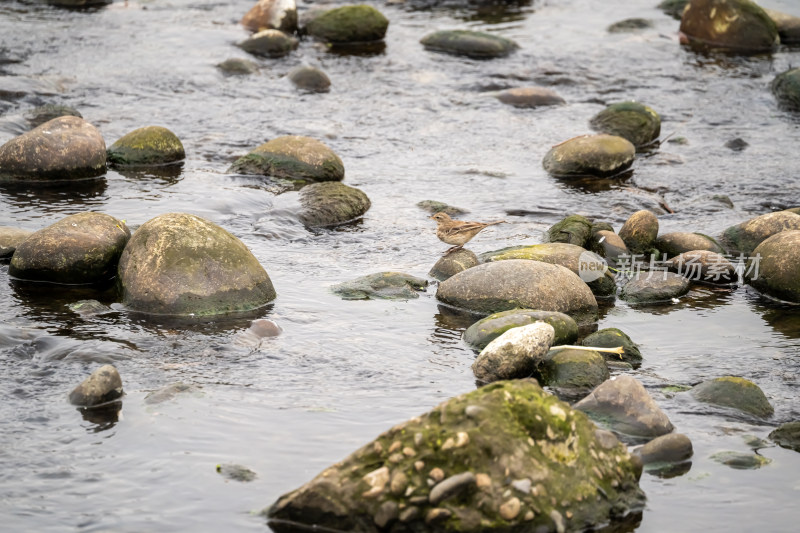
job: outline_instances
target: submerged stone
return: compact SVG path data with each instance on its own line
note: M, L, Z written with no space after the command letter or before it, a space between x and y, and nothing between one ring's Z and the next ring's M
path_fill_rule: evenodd
M537 322L545 322L554 328L554 345L569 344L577 339L580 330L574 319L563 313L559 312L523 309L514 309L493 314L480 320L469 327L463 334L464 341L473 349L482 350L492 341L510 329Z
M69 401L74 405L85 407L90 407L114 401L123 396L123 387L120 375L116 368L111 365L104 365L95 371L85 380L72 391L69 396Z
M238 47L247 52L257 56L261 56L271 58L276 58L286 56L297 47L299 43L298 39L279 30L273 29L266 29L257 33L245 40L237 44Z
M680 32L691 41L714 47L724 48L745 53L766 52L774 50L780 42L776 25L763 9L749 0L692 0L682 13Z
M536 261L511 259L482 264L464 271L439 284L437 298L448 305L480 313L490 314L517 308L528 308L563 312L573 317L578 324L593 322L597 316L597 303L589 287L575 274L564 267Z
M740 470L754 470L770 464L772 460L757 454L746 453L731 451L724 451L713 454L710 458L718 463Z
M672 258L683 253L688 252L705 250L719 254L724 254L725 250L716 240L711 237L698 233L675 232L659 235L655 242L655 247L661 252L667 255L667 258Z
M506 104L521 108L531 108L543 106L560 105L564 104L565 100L555 92L551 90L539 87L525 87L523 88L513 88L503 91L497 95L498 100Z
M153 405L163 403L172 400L179 395L184 394L202 395L201 388L196 385L180 382L176 382L160 388L147 394L144 399L144 402L149 405Z
M140 166L161 165L179 162L185 158L184 148L179 138L172 132L166 128L158 126L149 126L134 130L117 140L108 150L108 162L116 166Z
M683 295L689 291L690 284L688 279L672 272L664 271L640 271L621 290L620 297L631 303L638 304L666 302Z
M450 216L457 216L469 213L464 209L446 204L447 203L431 200L423 200L416 204L418 207L431 214L435 214L441 212L448 214Z
M384 38L390 21L379 11L370 5L355 5L335 8L315 16L305 27L308 34L320 40L336 44L358 43L384 40Z
M604 177L618 174L630 167L635 157L635 146L624 138L612 135L599 134L597 135L586 135L570 139L552 147L543 158L543 168L552 175L561 177L580 176L589 176Z
M240 311L248 311L264 306L277 296L267 273L259 262L240 240L216 224L191 214L169 213L154 218L139 227L125 248L119 263L119 281L122 293L122 303L130 310L156 314L194 316L207 316Z
M466 30L441 30L423 37L420 42L427 50L455 55L464 56L476 59L488 59L507 56L519 47L516 42L498 35L488 33Z
M790 111L800 111L800 67L783 72L776 76L771 83L770 88L777 101L779 106Z
M594 425L582 414L542 390L533 380L516 380L491 384L443 403L430 412L396 426L301 487L280 497L266 512L270 527L280 533L304 527L369 533L388 530L462 532L527 530L532 531L579 530L605 523L642 507L644 496L637 484L641 468L616 439L601 440ZM438 481L428 484L435 468Z
M382 272L361 277L351 281L345 282L332 286L331 290L336 294L346 300L359 300L382 299L405 300L419 298L419 292L424 292L428 285L427 280L399 272Z
M785 448L800 452L800 421L793 421L781 425L770 433L769 438L778 445Z
M245 28L253 32L258 32L265 29L276 29L290 34L296 32L298 23L296 4L295 0L259 0L244 16L240 22Z
M606 30L610 33L619 33L634 32L640 30L652 28L654 24L650 20L642 18L629 18L617 22L610 25Z
M649 144L658 139L661 128L661 116L651 108L642 104L633 101L612 104L597 114L590 120L590 124L595 131L625 138L637 147L641 147Z
M110 307L96 300L80 300L67 305L70 310L82 317L90 317L115 312Z
M683 253L673 258L667 262L667 268L685 277L691 281L699 281L709 283L727 284L736 282L738 278L736 267L726 258L720 254L705 250L696 250Z
M258 64L250 60L239 58L230 58L216 65L223 73L230 75L247 75L255 73L259 70Z
M17 246L9 267L9 276L24 280L66 284L90 284L108 281L115 276L118 262L131 234L124 222L109 215L101 213L86 212L72 215L32 234Z
M295 68L288 75L289 80L298 88L304 90L312 92L326 92L330 89L331 83L330 78L321 70L312 66L303 65Z
M446 254L437 261L428 274L440 281L444 281L456 274L479 264L478 258L472 251L461 248Z
M96 177L106 173L106 146L101 134L95 127L82 119L74 116L63 116L46 122L30 131L12 139L0 147L0 182L57 181Z
M480 353L472 366L473 373L478 381L482 384L500 380L524 378L532 375L536 369L543 361L554 340L554 328L545 322L536 322L508 330L490 342Z
M721 236L722 243L731 250L740 252L748 255L752 254L758 245L768 238L778 233L789 230L800 230L800 215L789 211L780 211L759 216L726 229Z
M230 480L241 482L250 482L256 479L257 476L255 472L244 466L236 464L221 464L216 466L216 471L226 478Z
M632 214L623 225L619 232L619 237L623 240L630 251L637 254L648 253L652 250L658 235L659 224L656 215L647 210L641 210Z
M262 175L270 177L302 181L341 181L344 177L345 171L342 161L327 145L313 138L301 136L282 136L271 140L257 147L248 154L234 162L228 172L232 173Z
M619 361L620 360L628 362L637 365L641 363L642 357L639 347L627 334L617 328L606 328L597 331L589 335L582 340L580 344L587 347L606 348L612 348L623 347L623 354L619 355L604 352L600 352L606 359Z
M690 394L698 401L731 408L760 417L766 417L772 415L773 409L766 397L759 387L749 380L740 377L726 376L702 382L691 389Z
M47 104L37 107L25 113L25 118L33 129L53 119L65 116L74 116L79 118L83 118L80 112L76 109L70 106L55 104Z
M300 192L300 200L302 208L300 214L300 220L308 227L314 228L325 227L331 227L351 222L362 217L371 206L371 202L364 192L359 189L347 186L339 182L327 182L313 183L304 187Z

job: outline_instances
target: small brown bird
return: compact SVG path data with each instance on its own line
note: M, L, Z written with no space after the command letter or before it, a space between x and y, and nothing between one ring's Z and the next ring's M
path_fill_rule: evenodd
M506 221L499 221L487 223L462 221L454 220L444 212L439 212L429 217L437 222L437 237L445 243L455 245L446 251L445 255L461 248L484 228L497 224L506 223Z

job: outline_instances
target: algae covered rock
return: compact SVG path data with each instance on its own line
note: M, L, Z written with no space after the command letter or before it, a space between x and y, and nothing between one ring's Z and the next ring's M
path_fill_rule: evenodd
M17 279L65 284L90 284L108 281L115 276L118 262L131 234L124 222L107 214L90 212L85 212L69 216L47 227L32 234L17 246L9 267L9 274Z
M659 224L656 215L647 210L641 210L632 214L623 225L619 232L619 236L624 242L629 250L634 253L648 253L653 247L658 235Z
M776 25L778 32L781 44L786 45L792 45L800 43L800 17L765 8L764 10Z
M543 360L554 340L554 328L545 322L536 322L508 330L490 342L479 354L472 366L473 373L478 381L483 384L500 380L530 377Z
M242 242L220 226L194 215L182 213L168 213L151 219L139 227L125 248L119 263L119 281L122 293L122 303L130 310L154 314L207 316L239 311L249 311L263 306L273 300L276 294L267 272Z
M372 6L364 5L355 5L335 8L315 16L305 27L308 34L320 40L336 44L358 43L384 40L389 23L388 19L379 11Z
M427 50L478 59L489 59L507 56L519 47L517 43L505 37L489 33L466 30L443 30L429 34L422 38L420 42Z
M439 284L436 297L445 304L479 313L490 314L512 309L524 308L563 312L575 319L578 324L593 322L597 316L597 303L589 287L575 274L565 267L536 261L511 259L482 264L464 271Z
M776 25L763 9L749 0L691 0L681 16L680 32L688 38L690 42L696 42L709 46L747 53L771 51L777 47L780 41Z
M85 380L72 391L69 396L69 401L74 405L85 407L90 407L116 400L123 395L123 387L121 378L117 369L112 365L104 365L95 371Z
M566 348L551 351L541 366L539 370L543 383L551 387L566 388L593 389L602 383L610 377L604 357L598 352Z
M680 254L666 263L668 268L692 281L700 281L708 283L728 284L736 282L738 278L737 268L726 258L720 254L705 250L695 250Z
M591 394L573 406L574 408L584 411L596 420L600 421L615 431L637 437L655 437L669 433L673 430L673 426L667 417L650 396L640 382L628 375L621 375L608 380L593 390Z
M639 347L627 334L617 328L606 328L597 331L589 335L582 340L580 344L587 347L606 348L610 348L623 347L623 354L618 355L602 352L605 358L610 358L619 359L637 365L641 363L642 357Z
M731 250L740 252L751 255L758 245L768 238L778 233L789 230L800 230L800 215L789 211L780 211L759 216L726 229L721 236L722 243Z
M561 105L565 103L564 99L552 90L539 87L524 87L520 88L513 88L502 91L497 96L499 101L506 104L521 108L531 108L543 106Z
M656 6L666 14L672 17L677 20L680 20L682 16L684 10L688 4L690 0L663 0Z
M704 250L724 255L725 251L719 243L711 237L697 233L675 232L659 235L654 244L658 251L666 254L669 259L686 252Z
M43 181L69 180L96 177L106 173L106 146L100 132L93 126L81 118L73 116L63 116L46 122L30 131L12 139L0 147L0 182Z
M330 78L321 70L315 67L306 65L302 65L292 70L288 75L289 80L298 88L310 92L326 92L330 89L331 83Z
M595 131L625 138L637 147L641 147L649 144L658 139L661 128L661 122L660 115L650 107L636 102L622 102L610 105L596 115L590 120L590 124Z
M662 271L640 271L621 289L621 298L631 303L640 304L667 302L688 292L690 285L689 279L672 272Z
M770 464L772 460L764 456L752 453L745 453L733 451L723 451L711 455L710 458L716 462L738 470L754 470Z
M532 379L494 383L443 403L431 411L392 428L301 487L280 497L266 512L270 527L279 533L311 528L361 532L400 531L484 532L489 531L578 531L619 519L642 506L645 498L637 483L641 471L638 463L615 438L601 438L593 424L582 414L542 390Z
M794 303L800 303L800 258L800 230L783 231L768 238L756 247L748 264L745 274L745 278L750 285L762 293L777 299Z
M428 274L440 281L444 281L456 274L479 264L478 258L472 251L461 248L446 254L437 261Z
M243 17L240 22L245 28L253 32L258 32L265 29L274 29L291 34L297 30L297 10L295 0L259 0Z
M785 448L791 449L800 453L800 421L793 421L781 425L769 434L769 438L778 445Z
M775 77L770 86L772 92L781 107L790 111L800 111L800 67L783 72Z
M457 216L467 214L467 210L438 201L432 200L423 200L416 204L419 208L431 214L435 214L441 212L448 214L450 216Z
M702 382L691 389L690 394L698 401L731 408L760 417L766 417L773 414L773 408L764 394L759 387L749 380L740 377L726 376Z
M238 47L251 54L271 58L278 58L286 55L298 47L299 41L295 37L276 29L267 29L258 32L247 39L237 44Z
M580 215L570 215L549 228L547 231L547 241L553 243L566 243L584 247L592 235L592 222Z
M372 204L369 199L363 191L343 184L339 182L322 182L308 185L300 191L300 200L302 208L300 214L300 220L308 227L331 227L351 222L363 216Z
M335 285L331 287L332 292L346 300L360 300L381 299L404 300L419 298L419 292L424 291L428 284L427 280L403 273L397 272L382 272L365 276Z
M573 343L577 339L579 332L579 326L572 317L560 312L535 310L529 309L514 309L493 314L474 323L464 332L463 339L472 349L482 350L492 341L510 329L515 328L536 322L545 322L554 328L554 339L553 344L557 345Z
M17 246L33 233L33 231L12 227L4 226L0 226L0 259L10 258L13 254Z
M327 145L315 139L302 136L282 136L271 140L257 147L248 154L234 162L228 172L232 173L262 175L270 177L307 182L320 181L340 181L344 178L345 170L342 161Z
M545 155L543 161L543 168L552 175L560 177L571 177L587 176L606 177L618 174L630 167L635 157L635 146L627 140L619 136L604 134L580 136L570 139L552 147Z
M166 128L158 126L148 126L133 131L123 136L108 148L107 156L108 162L116 166L140 166L161 165L179 162L185 158L184 148L179 138L172 132Z

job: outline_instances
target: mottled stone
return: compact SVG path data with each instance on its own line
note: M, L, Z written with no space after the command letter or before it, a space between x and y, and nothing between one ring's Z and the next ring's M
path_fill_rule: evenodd
M647 253L653 248L658 234L659 224L656 215L647 210L641 210L632 214L623 225L619 232L619 237L623 240L630 251L637 254Z
M492 341L510 329L537 322L546 322L554 328L554 345L570 344L576 341L579 333L579 327L573 318L561 312L545 311L525 309L514 309L493 314L474 323L464 332L463 339L473 349L482 350Z
M72 391L69 396L69 401L74 405L85 407L90 407L95 406L113 401L123 396L123 387L121 378L116 368L111 365L104 365L95 371L85 380Z
M466 30L442 30L427 35L421 39L421 43L427 50L455 55L464 56L476 59L487 59L507 56L519 47L514 41L498 35L489 33Z
M590 119L590 125L596 131L625 138L638 148L649 144L658 139L661 129L661 122L660 115L650 107L636 102L623 102L610 105Z
M724 248L713 238L699 233L677 232L673 232L659 235L655 242L655 246L659 252L667 255L667 258L672 258L680 254L691 251L704 250L721 254L725 253Z
M243 157L234 162L228 172L233 173L262 175L270 177L302 181L340 181L344 178L345 172L344 166L340 158L325 144L315 139L302 136L281 136L259 146Z
M570 215L560 221L552 226L547 231L547 241L551 243L566 243L582 247L585 247L592 234L592 222L580 215Z
M667 271L643 271L636 274L622 289L620 297L628 302L638 304L666 302L683 295L689 291L690 283L688 279L683 276Z
M730 376L726 376L702 382L691 389L690 394L696 399L703 402L735 409L760 417L767 417L773 414L773 408L760 388L752 382L743 378Z
M258 64L250 60L239 58L229 58L216 65L223 73L231 75L247 75L256 73L259 69Z
M612 135L599 134L597 135L586 135L572 138L552 147L545 155L543 159L543 167L550 174L560 177L582 177L586 176L605 177L621 173L630 167L635 157L635 146L624 138Z
M330 227L341 225L354 221L362 217L371 206L371 202L364 192L359 189L334 181L313 183L304 187L300 192L300 202L302 207L299 216L301 221L305 226L313 228Z
M443 281L462 271L466 270L479 264L478 258L472 251L461 248L446 254L437 261L428 274L440 281Z
M243 50L254 55L273 58L283 57L296 49L299 43L298 39L279 30L273 29L267 29L258 32L247 39L238 43L237 46Z
M161 165L179 162L185 158L185 150L179 138L172 132L166 128L158 126L150 126L137 129L123 136L108 148L108 162L116 166L140 166Z
M329 77L320 69L312 66L302 65L292 70L288 75L289 80L298 88L310 92L326 92L330 89L331 81Z
M738 277L736 267L726 258L721 254L705 250L687 251L673 258L665 265L671 270L685 277L691 281L700 281L708 283L717 283L724 284L736 282Z
M332 286L331 290L343 299L348 300L389 299L404 300L419 298L419 292L424 291L428 284L427 280L415 277L408 274L396 272L382 272L361 277L351 281L345 282Z
M800 421L793 421L781 425L769 434L769 438L778 445L785 448L791 449L800 453Z
M341 44L358 43L383 40L390 21L379 11L370 5L353 5L340 7L323 12L315 16L307 24L305 28L308 34L317 39L335 44Z
M746 53L773 51L780 42L777 27L762 8L749 0L691 0L681 17L680 33L690 41L716 48L723 48Z
M496 96L501 102L515 107L524 108L530 108L565 104L565 100L552 90L539 87L526 87L522 88L512 88L501 92Z
M778 233L789 230L800 230L800 215L789 211L780 211L759 216L726 229L721 236L722 243L731 250L750 255L758 245L768 238Z
M554 328L548 324L541 321L531 324L510 329L489 343L480 354L471 367L477 380L484 384L499 380L529 377L543 360L554 340Z
M33 231L12 227L4 226L0 226L0 259L9 258L12 256L18 245L31 235L33 234Z
M592 389L607 380L610 376L604 357L596 351L577 350L568 348L551 351L545 359L539 371L544 385L552 387L567 388Z
M756 454L746 453L731 451L723 451L713 454L710 458L719 463L738 470L754 470L770 464L772 460L766 457Z
M257 476L255 472L244 466L230 463L228 464L220 464L216 466L216 471L224 477L229 480L241 482L250 482L256 479Z
M289 33L296 32L298 23L296 4L295 0L259 0L243 17L240 22L245 28L253 32L258 32L265 29L274 29Z
M796 112L800 111L800 66L786 71L776 76L770 84L770 88L780 107L787 110Z
M623 354L619 355L600 352L606 359L620 360L628 362L638 366L642 360L642 356L638 345L626 334L617 328L604 328L593 333L584 338L580 343L582 346L600 348L612 348L623 347Z

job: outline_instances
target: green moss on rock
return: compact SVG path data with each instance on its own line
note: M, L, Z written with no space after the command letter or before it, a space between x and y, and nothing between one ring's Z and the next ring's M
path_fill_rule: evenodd
M552 243L566 243L576 245L581 247L585 247L592 234L592 222L580 215L569 215L551 227L547 231L547 240Z
M729 407L760 417L766 417L772 415L773 409L766 397L759 387L749 380L740 377L727 376L705 381L692 388L690 394L700 401L720 406Z
M595 351L589 351L570 349L552 350L539 369L544 384L552 387L565 388L576 388L591 389L599 385L609 378L609 372L605 360L601 354Z
M772 81L770 87L773 94L781 107L791 111L800 111L800 68L794 68L780 74Z
M372 6L364 5L356 5L354 6L345 6L327 11L316 16L307 24L305 28L309 35L321 40L336 44L356 43L382 40L385 36L390 21L380 12Z
M560 312L523 309L514 309L493 314L474 323L464 332L463 339L470 347L476 350L481 350L493 340L501 335L507 330L539 321L545 322L551 325L555 331L554 345L574 343L579 333L579 327L575 320L569 316Z
M345 300L363 300L380 299L405 300L418 298L420 293L428 287L428 281L408 274L397 272L382 272L365 276L350 281L337 284L331 287L332 292Z
M185 158L184 148L179 138L172 132L166 128L158 126L148 126L133 131L120 138L108 149L107 156L109 163L115 166L142 166L161 165L179 162Z
M237 160L227 172L233 173L261 175L277 178L310 182L317 181L340 181L344 178L345 172L344 166L340 158L325 144L315 139L302 136L282 136L271 140L257 147L247 155Z
M309 227L330 227L351 222L363 216L372 204L369 199L363 191L343 184L339 182L323 182L309 185L303 188L300 193L300 197L302 208L300 215L301 222Z
M622 102L610 105L591 119L590 124L595 131L623 137L629 141L637 147L641 147L649 144L658 139L661 128L661 122L660 115L650 107L636 102Z
M638 346L627 334L617 328L605 328L589 335L582 340L580 344L587 347L608 348L614 348L622 346L624 350L622 355L603 353L604 357L608 359L622 360L638 366L642 360L642 356Z
M552 175L560 177L582 177L586 176L605 177L621 173L632 165L635 155L635 146L629 141L619 136L603 134L581 136L570 139L552 147L543 158L543 168Z
M776 24L762 8L749 0L692 0L682 14L680 30L690 41L697 42L707 46L723 48L746 53L773 51L780 41Z

